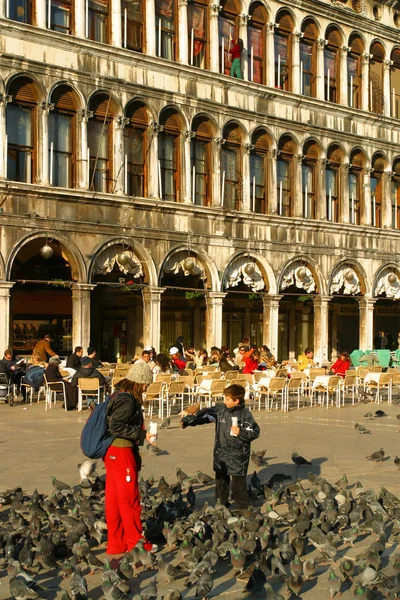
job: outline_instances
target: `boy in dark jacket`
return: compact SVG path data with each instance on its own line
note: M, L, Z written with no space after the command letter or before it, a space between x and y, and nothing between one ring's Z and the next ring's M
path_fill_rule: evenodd
M246 508L251 502L247 490L246 478L250 456L250 443L259 437L260 433L259 426L255 421L251 412L246 408L244 399L245 391L242 386L234 384L225 389L225 396L224 403L220 403L212 407L201 410L195 415L188 415L181 420L181 427L194 426L212 422L216 423L216 432L214 450L214 470L216 474L216 485L215 496L218 501L228 507L230 477L232 477L232 495L239 508Z

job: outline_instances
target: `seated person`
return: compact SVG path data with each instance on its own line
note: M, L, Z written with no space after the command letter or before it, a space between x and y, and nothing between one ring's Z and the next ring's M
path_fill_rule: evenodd
M81 346L77 346L74 351L74 353L67 358L66 365L67 368L74 369L75 371L80 367L81 363L81 359L83 355L83 349Z
M300 371L304 371L304 369L313 367L314 366L313 357L313 349L309 347L305 349L303 353L298 356L298 365L297 369Z
M89 358L91 359L92 367L97 369L98 368L103 366L101 362L97 357L97 352L95 348L90 346L89 346L87 350L87 354L88 356L84 358Z
M169 358L165 354L161 353L156 356L155 366L152 370L154 374L171 374L174 372L174 368Z
M196 353L195 358L195 365L196 367L200 367L204 366L208 364L208 354L206 349L201 349Z
M239 348L235 358L235 363L240 367L238 368L243 368L244 364L244 355L249 349L248 347L241 345Z
M106 378L93 366L92 361L89 357L84 357L81 361L81 365L80 367L73 376L71 382L71 386L77 386L79 378L98 378L99 382L99 386L104 386L106 383Z
M340 353L340 357L332 365L330 368L329 373L341 376L341 377L345 377L346 372L350 367L351 362L349 354L344 351Z
M218 366L219 362L222 352L220 348L214 346L214 347L211 348L211 351L208 363L211 366Z
M76 409L78 402L78 392L77 387L68 382L64 380L60 372L59 367L61 361L58 356L50 358L48 366L45 371L45 375L47 382L59 382L63 381L65 389L66 397L67 410L72 410ZM63 389L62 385L60 382L59 386L52 385L51 388L52 391L56 391L62 393Z
M262 364L263 362L266 367L266 368L270 368L274 366L276 362L275 358L268 347L269 346L263 345L262 345L260 350L260 354L261 362Z
M229 352L221 352L220 358L219 361L219 365L220 371L225 373L229 371L235 370L237 371L239 370L239 366L231 363L229 355Z
M20 386L21 379L25 373L25 361L20 362L12 358L12 350L5 350L3 358L0 361L0 372L6 375L8 381L16 385L18 389Z
M169 352L170 352L171 359L173 364L178 371L183 370L186 368L186 361L182 356L179 351L177 347L172 347Z
M253 374L257 370L263 370L266 368L260 366L260 354L258 349L252 349L248 354L245 360L245 362L242 373L247 374Z
M135 364L137 363L139 364L144 363L149 364L149 365L151 369L150 362L150 349L146 348L147 349L144 349L141 355L136 354L132 362Z

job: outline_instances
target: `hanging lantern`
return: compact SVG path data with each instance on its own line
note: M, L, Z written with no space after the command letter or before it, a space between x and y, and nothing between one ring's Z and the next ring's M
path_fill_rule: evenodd
M391 285L395 285L393 284L397 283L398 279L396 274L392 272L388 276L388 280Z
M43 259L50 259L53 255L53 250L51 246L46 242L46 243L40 250L40 254Z
M306 270L304 267L299 267L301 268L298 268L296 275L299 280L302 281L306 278L307 275Z
M195 266L195 259L191 257L187 257L183 262L183 267L185 271L191 272L194 270Z
M244 268L244 273L245 271L246 275L251 276L253 275L256 269L256 265L252 262L250 262L246 264Z
M353 281L354 277L354 271L352 269L348 269L345 274L344 276L346 280L346 281L350 282Z
M122 266L127 265L130 261L130 256L126 252L122 252L122 253L118 255L118 261Z

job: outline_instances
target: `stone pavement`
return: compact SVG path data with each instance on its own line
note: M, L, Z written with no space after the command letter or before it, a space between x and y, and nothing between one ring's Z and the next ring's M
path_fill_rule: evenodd
M400 421L396 419L400 406L384 404L378 406L388 413L388 417L370 421L362 416L368 411L374 411L378 407L372 404L349 407L340 410L320 408L293 410L288 414L255 412L255 417L261 428L261 436L251 447L256 450L267 448L268 466L258 472L263 482L274 473L283 472L293 477L306 477L309 471L320 473L330 481L335 483L345 472L351 485L360 480L365 488L372 487L378 490L382 484L395 494L400 494L398 471L392 461L399 452ZM43 493L51 492L50 476L54 476L72 485L78 483L77 465L82 459L79 443L80 434L88 413L65 412L59 405L46 412L42 403L31 405L0 405L0 490L20 485L29 494L36 488ZM212 475L212 454L214 429L212 425L180 430L178 417L172 417L171 429L160 432L158 446L168 453L157 457L150 457L144 451L143 472L144 477L154 474L158 478L162 473L169 483L176 481L175 470L178 465L190 475L199 469ZM243 585L225 575L215 583L212 596L229 594L229 598L239 595ZM301 597L307 600L315 600L330 597L322 576L318 583L310 582ZM312 468L296 469L290 458L294 450L313 462ZM387 454L382 464L376 464L366 460L366 456L382 447ZM90 598L101 598L99 576L89 578L91 591ZM371 429L371 435L359 435L354 431L356 420ZM212 500L213 488L197 494L197 506L206 500ZM0 573L0 598L8 598L6 581ZM194 598L194 591L185 591L184 598ZM352 591L342 594L343 599L354 597Z

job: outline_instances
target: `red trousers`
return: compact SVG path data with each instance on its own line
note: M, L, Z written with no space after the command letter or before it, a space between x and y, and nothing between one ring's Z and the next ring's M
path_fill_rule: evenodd
M106 519L108 530L108 537L107 554L119 554L131 551L142 537L141 509L138 485L138 470L133 450L129 448L122 448L110 446L105 456L106 480L105 498L106 508Z

